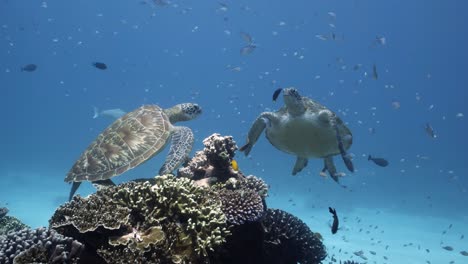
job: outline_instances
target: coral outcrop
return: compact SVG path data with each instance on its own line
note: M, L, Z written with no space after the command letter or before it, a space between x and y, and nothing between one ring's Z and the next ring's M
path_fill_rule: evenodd
M268 209L262 222L265 230L264 245L266 248L269 255L268 258L272 261L284 258L286 263L293 263L288 261L298 262L302 264L314 264L319 263L326 258L326 252L321 240L321 236L318 234L311 231L307 225L298 218L293 215L281 210L275 209L276 210Z
M0 240L0 263L19 263L51 263L55 264L70 263L78 263L84 247L81 243L71 238L62 236L55 231L44 228L39 228L34 230L30 229L25 229L18 231L8 233L5 238Z
M208 256L208 253L224 242L225 238L229 233L225 215L221 210L221 202L210 197L205 189L197 186L189 178L176 178L170 175L156 177L156 183L152 184L148 182L132 182L104 189L86 198L76 197L69 203L59 207L50 221L50 227L56 229L64 235L75 237L94 250L106 263L115 263L115 257L120 254L119 263L127 263L137 261L151 261L153 255L157 255L159 260L169 263L199 263Z
M195 156L190 160L186 166L178 170L178 176L185 177L195 180L200 180L200 184L206 183L210 184L222 181L223 182L232 177L237 178L239 172L232 168L231 163L235 155L235 152L238 148L235 141L233 140L232 136L222 136L216 133L203 140L204 149L195 153Z

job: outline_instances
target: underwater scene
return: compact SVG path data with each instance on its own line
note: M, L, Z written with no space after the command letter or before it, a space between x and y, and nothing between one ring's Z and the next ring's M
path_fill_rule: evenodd
M417 264L468 263L468 129L467 120L468 18L466 1L276 0L205 0L113 0L42 1L0 0L0 110L2 114L0 164L0 263L165 263L390 264Z

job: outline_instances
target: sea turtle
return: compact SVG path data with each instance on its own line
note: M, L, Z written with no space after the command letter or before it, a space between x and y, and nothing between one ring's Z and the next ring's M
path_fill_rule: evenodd
M145 105L119 118L102 132L87 148L73 166L66 176L65 182L73 182L69 198L72 198L82 181L90 181L99 185L113 185L111 178L135 167L161 152L171 139L171 147L164 163L159 172L160 175L171 172L187 159L193 145L194 137L191 128L172 125L179 121L188 121L201 114L201 109L197 104L183 103L164 110L156 105Z
M322 172L328 171L332 178L338 182L339 172L338 174L333 162L333 156L340 153L347 167L351 171L355 171L351 159L345 151L350 148L352 141L352 136L351 132L337 115L327 108L311 99L306 97L302 97L295 88L287 88L283 89L278 89L273 96L274 101L282 90L285 104L282 108L275 112L264 112L259 115L253 124L248 134L247 143L239 149L248 155L264 129L266 137L273 146L280 150L298 157L291 174L295 175L300 171L308 164L308 158L324 158L324 168Z

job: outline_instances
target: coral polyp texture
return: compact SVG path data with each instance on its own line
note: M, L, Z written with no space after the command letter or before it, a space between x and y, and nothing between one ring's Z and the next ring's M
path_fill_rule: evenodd
M222 210L226 216L228 223L235 225L240 225L249 222L258 221L262 216L264 212L264 208L261 196L254 190L243 188L241 189L232 190L226 189L220 189L217 193L218 197L222 202Z
M62 236L55 231L44 228L39 228L34 230L30 229L25 229L18 231L9 233L4 239L0 239L0 263L11 263L15 264L26 263L55 263L59 264L66 263L79 263L81 254L82 254L84 248L83 244L72 238Z
M209 252L214 251L217 246L223 243L229 232L225 216L221 209L221 201L212 199L204 188L195 186L192 180L185 178L176 178L170 175L156 177L156 183L152 184L148 182L130 182L117 186L103 189L86 198L74 197L72 201L59 207L50 221L50 227L65 235L75 237L84 243L90 251L99 256L104 263L126 263L142 261L151 262L154 256L158 256L158 260L168 263L197 263L208 257Z

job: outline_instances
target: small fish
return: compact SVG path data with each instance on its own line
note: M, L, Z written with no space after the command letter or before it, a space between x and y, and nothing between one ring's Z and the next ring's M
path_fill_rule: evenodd
M169 2L162 0L153 0L154 4L158 6L166 6L170 3Z
M464 235L461 235L460 239L463 239L464 237Z
M466 251L461 251L460 254L464 256L468 256L468 252Z
M93 62L92 65L97 68L101 70L106 70L108 68L106 64L101 62Z
M355 71L359 70L362 66L362 64L357 64L353 66L353 70Z
M368 156L368 160L372 161L377 165L383 167L385 167L389 165L389 163L386 159L382 158L375 158L370 155Z
M25 65L21 67L21 71L32 72L36 70L37 69L37 65L35 64L28 64L26 65Z
M425 130L428 135L432 138L437 138L437 136L434 131L434 130L430 124L428 123L426 123L425 126Z
M332 234L338 233L337 232L339 226L339 222L337 214L335 209L334 209L330 207L329 206L329 211L333 216L333 223L331 229Z
M373 64L373 68L372 77L375 81L376 80L378 79L378 74L376 64Z
M386 43L386 38L383 36L376 36L375 41L376 44L385 45Z
M246 55L250 54L256 49L256 45L252 44L250 44L246 46L242 48L241 47L240 54L242 55Z
M448 251L453 251L453 247L449 246L446 246L442 247L442 248Z
M249 34L245 32L241 32L240 34L241 36L248 45L249 43L249 45L253 43L253 39L250 34Z
M238 164L236 160L232 159L231 162L231 166L234 171L238 171L239 169L239 168Z
M392 100L392 104L391 102L393 109L397 110L400 109L401 105L401 104L400 102L396 100Z
M126 114L126 112L119 108L115 109L111 109L100 111L99 110L97 107L93 107L94 112L93 119L95 119L101 116L111 117L117 119L121 117Z
M321 40L325 41L328 40L328 37L324 35L321 34L314 36L320 40Z
M273 101L276 101L279 95L283 89L281 88L277 88L279 89L276 89L273 95Z

